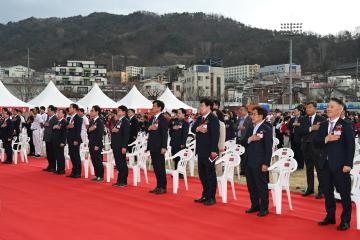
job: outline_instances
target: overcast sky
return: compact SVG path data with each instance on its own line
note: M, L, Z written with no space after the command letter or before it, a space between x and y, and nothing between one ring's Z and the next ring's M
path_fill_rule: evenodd
M65 17L77 15L87 15L93 12L106 12L118 14L127 14L132 12L141 10L150 11L158 13L183 12L196 12L217 13L237 20L245 24L261 28L274 29L279 29L281 22L303 22L305 31L312 31L322 34L326 34L330 33L335 34L343 30L354 31L356 27L360 26L360 0L300 0L296 1L290 0L66 0L0 0L0 23L6 23L10 21L16 21L31 17L43 18L48 17Z

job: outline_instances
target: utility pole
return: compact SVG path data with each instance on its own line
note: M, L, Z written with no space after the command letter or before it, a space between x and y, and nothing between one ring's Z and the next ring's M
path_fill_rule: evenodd
M28 76L28 80L30 77L30 57L29 48L27 48L27 64Z
M359 75L358 77L359 71L359 58L357 58L356 73L355 89L355 101L359 100L358 99L357 95L358 87Z
M293 56L292 52L293 44L292 40L293 36L297 34L302 33L302 23L283 23L281 24L281 28L282 34L283 34L289 37L289 43L290 41L289 48L289 109L292 109L293 101L293 94L292 90L293 86L292 77L292 67L293 59L292 61Z

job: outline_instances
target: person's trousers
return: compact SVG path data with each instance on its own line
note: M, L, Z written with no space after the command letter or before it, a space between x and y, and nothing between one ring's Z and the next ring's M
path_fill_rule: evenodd
M251 207L255 208L259 208L263 211L268 210L269 201L268 190L268 180L266 172L262 172L261 170L261 166L255 167L251 166L247 166L245 173L246 173L246 177L247 185L250 196L251 203Z
M75 146L76 145L70 144L69 145L69 154L72 164L72 175L81 175L81 165L80 150L80 146L79 144Z
M123 183L127 184L128 170L128 168L126 160L126 154L122 154L121 149L121 147L117 147L119 148L112 148L115 161L117 170L118 170L118 174L117 183Z
M102 160L102 156L101 153L102 149L100 146L98 150L93 149L96 147L89 145L89 151L92 163L94 167L95 176L98 177L103 178L104 176L104 169Z
M2 139L3 143L3 147L5 151L6 157L6 161L8 162L12 162L13 160L13 152L11 144L12 144L12 140L10 138L10 142L9 139Z
M172 146L171 149L172 156L173 156L178 153L181 149L181 148L176 146ZM175 169L176 171L178 164L179 160L180 162L180 157L177 157L173 159L175 166L174 170Z
M35 150L35 155L41 155L42 150L42 146L41 131L40 129L35 129L37 130L33 130L32 134L33 136L33 142Z
M351 178L349 173L343 173L342 168L337 170L331 170L327 165L321 172L321 177L323 184L322 188L325 198L325 206L328 218L335 219L336 206L336 202L334 196L334 186L339 193L341 197L341 202L343 210L341 216L341 222L350 224L352 208L351 195Z
M157 182L157 188L167 189L167 183L165 165L165 159L164 155L159 152L150 152L152 163L154 170Z
M202 197L204 197L208 200L209 199L213 199L215 198L217 183L216 173L215 168L215 162L216 161L212 162L209 160L209 156L198 156L198 171L200 180L203 188Z
M56 170L59 172L64 172L65 170L65 162L64 151L64 147L62 147L59 145L57 146L53 146L56 164Z
M52 142L45 142L46 148L46 152L48 163L48 167L46 168L51 169L56 169L56 159L54 149Z
M314 167L315 167L317 174L319 176L321 170L320 169L317 163L317 161L320 157L318 151L314 150L312 144L313 143L304 142L302 147L303 151L303 155L306 168L307 186L307 191L314 191ZM322 193L321 187L322 183L321 184L321 179L318 176L318 182L319 182L318 191L320 193Z
M297 142L293 139L291 139L291 147L294 153L294 157L298 164L298 168L296 169L303 169L304 167L304 160L302 151L301 146L301 142Z

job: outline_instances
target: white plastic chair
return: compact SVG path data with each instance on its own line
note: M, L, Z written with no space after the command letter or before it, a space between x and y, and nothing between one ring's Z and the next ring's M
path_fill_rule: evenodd
M147 170L147 163L149 160L150 156L150 152L148 151L144 152L142 152L138 154L136 164L130 165L129 163L128 167L133 170L133 185L136 186L141 182L141 171L139 170L143 170L145 178L145 180L147 184L149 183L148 179Z
M290 174L296 170L298 165L297 164L296 160L293 158L288 158L286 159L282 159L277 162L273 165L268 168L268 169L270 173L275 170L280 173L278 177L274 183L270 183L269 182L268 187L271 191L273 202L273 204L276 208L276 214L281 214L282 202L282 191L285 190L287 194L290 210L293 210L290 193Z
M236 141L234 140L229 140L227 141L226 141L224 145L225 147L225 151L234 149L236 144Z
M71 161L69 154L69 150L68 145L65 145L64 150L64 154L66 166L66 169L70 169L70 165Z
M215 165L221 164L223 168L223 172L222 176L218 176L217 178L217 182L219 191L219 195L222 197L222 201L223 203L227 203L227 183L230 182L234 199L238 199L236 197L234 182L234 171L235 167L239 165L241 161L240 157L239 155L232 152L229 152L220 157L215 163Z
M277 146L278 146L280 142L279 139L278 139L275 137L273 137L273 150L271 151L275 152L277 150Z
M354 165L353 168L350 173L353 179L353 182L351 192L351 198L352 200L355 204L356 208L357 230L360 230L360 164L356 164L358 165Z
M193 152L189 149L182 149L182 150L173 156L172 156L167 159L169 161L179 157L180 159L177 166L177 169L173 170L174 169L166 169L166 174L170 174L172 175L173 183L173 193L177 195L179 184L179 175L182 174L184 178L185 186L186 190L188 190L188 186L186 168L187 170L187 164L193 156Z
M192 157L189 162L189 164L190 176L194 176L195 172L195 169L196 159L197 161L196 157L196 153L195 155L196 149L196 142L194 139L192 142L188 143L186 147L188 148L186 149L190 149L193 153Z
M115 163L112 149L111 149L100 152L102 155L106 155L106 162L103 162L103 165L106 169L106 181L109 182L110 182L110 178L114 178L114 169Z
M80 156L81 160L84 170L84 177L87 178L88 178L89 174L89 169L91 175L94 175L94 167L93 167L89 151L88 144L89 143L85 142L80 144Z
M0 154L1 162L4 162L5 161L4 157L5 159L5 149L3 148L3 144L1 139L0 142Z

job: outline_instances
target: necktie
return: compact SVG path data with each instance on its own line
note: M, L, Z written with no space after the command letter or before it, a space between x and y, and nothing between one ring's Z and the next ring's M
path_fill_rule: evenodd
M335 123L333 121L329 121L330 128L329 129L329 133L328 131L329 135L333 130Z

